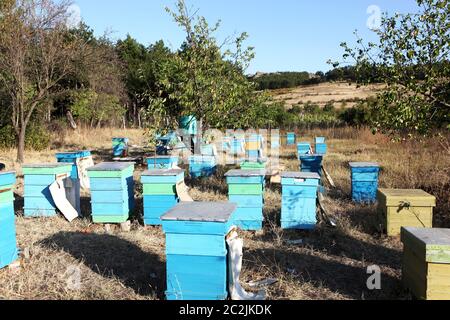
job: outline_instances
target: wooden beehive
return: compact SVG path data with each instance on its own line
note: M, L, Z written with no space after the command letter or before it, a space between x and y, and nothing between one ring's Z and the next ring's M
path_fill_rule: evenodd
M191 156L189 159L189 168L190 176L194 178L207 177L212 176L216 172L217 168L216 158L213 156Z
M327 152L327 145L325 141L326 140L325 137L316 137L315 142L315 153L318 154L325 155Z
M226 237L232 226L233 216L237 205L229 203L222 203L182 202L161 217L164 231L166 235L167 285L166 296L168 300L225 300L228 296L227 258L228 252L226 242Z
M300 156L304 155L309 154L311 150L311 146L309 142L301 142L297 144L298 157L300 158Z
M293 145L295 145L296 141L296 134L292 132L288 133L287 134L287 139L286 143L288 146Z
M401 230L401 238L404 245L403 266L403 283L414 295L417 299L432 300L450 300L450 229L441 229L419 228L406 227Z
M113 138L112 140L113 152L113 156L116 157L126 157L128 152L128 147L129 139L127 138Z
M352 201L359 203L375 203L377 199L377 193L379 176L380 168L379 164L375 163L367 162L351 162L349 165L351 169L352 193Z
M304 172L316 173L320 176L322 176L322 169L323 155L311 154L309 155L301 155L300 157L301 167L301 171Z
M227 182L229 187L229 201L238 205L233 221L236 226L246 231L257 231L262 229L263 225L264 190L265 180L265 170L232 170L226 173Z
M130 213L134 208L134 181L133 177L134 167L134 163L116 163L104 162L88 169L88 175L90 180L91 188L92 219L94 223L125 223L129 218Z
M13 190L16 179L15 172L0 172L0 269L9 265L15 261L18 257L18 252L16 240L15 213L14 212L14 197Z
M56 206L50 192L50 187L59 177L70 177L72 170L72 164L68 163L55 163L53 164L31 164L23 165L24 183L24 213L25 217L46 217L55 216L57 212Z
M294 172L285 172L281 174L282 182L282 202L281 223L282 229L295 229L306 230L315 229L317 222L316 208L317 200L317 194L319 186L320 176L316 173Z
M149 171L150 170L152 170L157 169L155 170L164 169L171 169L178 165L179 163L179 157L175 156L157 156L155 157L151 157L147 158L147 163Z
M169 170L152 170L144 172L141 177L141 181L143 185L144 209L144 221L145 225L161 225L161 216L175 206L179 201L176 188L177 184L184 181L184 170L178 169L173 169Z
M431 228L433 225L433 210L436 205L436 198L422 190L388 189L378 189L378 196L379 214L382 224L387 232L388 236L399 236L401 232L401 227L408 227Z

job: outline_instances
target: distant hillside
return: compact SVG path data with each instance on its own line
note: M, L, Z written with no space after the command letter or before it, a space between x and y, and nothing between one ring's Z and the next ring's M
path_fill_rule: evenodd
M304 85L289 89L273 90L271 93L276 100L285 102L286 107L291 108L292 106L305 104L309 102L318 106L323 107L329 103L332 102L336 108L352 108L358 101L366 99L373 96L382 89L382 85L375 85L360 87L358 88L355 84L349 85L349 83L343 82L328 82L315 85Z

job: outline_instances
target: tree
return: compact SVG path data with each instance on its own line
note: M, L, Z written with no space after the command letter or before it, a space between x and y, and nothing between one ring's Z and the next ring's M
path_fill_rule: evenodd
M377 103L373 105L374 117L373 125L375 131L381 131L404 136L418 134L428 134L431 130L446 127L450 129L450 101L449 97L450 85L450 2L446 0L417 0L420 10L415 14L396 14L390 17L385 14L382 19L381 27L377 32L379 43L366 43L355 33L358 38L356 48L350 48L345 42L341 45L345 49L344 60L352 59L356 66L355 73L360 84L368 84L374 79L378 79L386 85L384 90L379 94Z
M1 0L0 8L0 82L5 88L10 98L11 108L11 121L17 137L17 161L24 163L25 137L27 128L33 116L37 110L45 108L49 98L60 90L59 84L65 77L74 72L75 68L73 61L83 52L84 41L67 33L68 8L70 4L67 0L55 2L51 0Z
M263 96L254 92L255 88L254 84L247 80L244 73L254 55L252 48L243 48L243 44L247 37L245 33L232 40L229 39L219 46L214 35L220 26L219 22L211 28L205 18L195 14L191 15L183 0L178 0L177 12L166 9L186 34L186 39L179 51L161 67L161 77L157 83L160 95L151 99L149 114L154 118L158 118L152 122L160 125L160 127L176 127L179 116L186 115L194 115L199 122L200 133L197 138L197 149L201 144L201 132L211 128L219 129L251 126L257 112L256 108L263 103ZM234 51L224 48L228 47L235 46Z

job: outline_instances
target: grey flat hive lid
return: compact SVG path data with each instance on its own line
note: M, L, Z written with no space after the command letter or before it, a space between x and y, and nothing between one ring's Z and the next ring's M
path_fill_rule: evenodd
M282 178L304 179L316 179L320 180L321 179L318 173L304 172L283 172L281 175Z
M232 203L220 202L181 202L161 217L161 220L166 221L181 221L204 222L209 222L224 223L228 222L231 216L237 210L237 205Z
M126 169L130 167L130 166L134 166L134 162L121 162L123 163L115 162L104 162L89 168L88 167L87 171L121 171Z
M185 172L184 170L180 169L158 169L156 170L147 170L144 172L143 172L142 176L177 176Z
M421 228L405 227L404 229L415 237L426 246L450 246L450 229L443 229L433 228L435 229L427 228Z
M50 169L64 167L68 166L72 166L72 164L70 163L45 163L47 164L42 163L40 164L25 164L22 166L23 168L42 169Z
M262 170L256 169L258 170L232 170L228 171L225 175L225 177L257 177L264 176L266 175L266 171L261 169Z
M351 162L349 163L350 167L354 168L369 167L379 167L379 164L374 162Z

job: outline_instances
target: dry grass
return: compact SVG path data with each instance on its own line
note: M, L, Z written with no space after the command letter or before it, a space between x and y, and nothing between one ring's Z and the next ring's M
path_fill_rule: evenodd
M375 207L354 205L350 199L350 174L347 166L349 161L379 161L383 167L380 183L382 187L423 188L438 197L435 226L450 227L450 171L448 140L443 140L442 144L434 140L412 143L394 144L382 136L373 137L368 131L351 129L332 129L324 131L304 132L304 138L310 140L316 135L328 136L330 151L326 159L326 167L336 182L337 188L328 192L326 202L331 214L339 223L335 230L321 223L315 232L282 231L278 225L281 202L280 186L268 186L266 194L265 216L267 222L263 233L241 233L245 240L243 282L271 277L280 281L268 289L269 299L322 299L342 300L363 299L410 299L409 294L401 287L401 244L398 239L387 238L379 232ZM51 219L25 219L21 216L21 188L17 187L17 237L20 248L24 251L21 269L14 271L0 270L0 299L160 299L164 298L165 276L164 235L159 228L144 228L135 220L131 233L121 233L119 229L107 234L102 227L91 224L89 218L90 208L89 199L84 198L82 205L86 218L70 224L59 217ZM65 137L64 144L41 153L27 152L27 161L54 161L53 155L56 150L88 148L103 150L106 154L96 154L97 162L108 157L111 136L125 135L138 140L143 136L139 131L114 131L110 129L93 133L79 132L76 137ZM192 188L191 193L196 201L227 201L227 187L222 174L228 169L221 167L216 177L199 181L186 181ZM374 263L382 269L382 291L369 291L366 286L366 267ZM290 171L299 169L294 147L282 151L282 162ZM73 278L72 269L80 269L81 286L75 289L68 285ZM138 183L136 218L142 214L141 187ZM288 239L303 239L303 245L287 245ZM13 159L14 150L5 150L6 158ZM13 168L11 159L7 164L9 169Z
M288 89L274 90L272 94L276 100L285 101L287 107L291 107L298 104L304 104L309 101L322 107L324 107L329 101L334 101L336 108L344 107L349 108L354 106L358 100L363 100L375 95L380 88L380 85L375 85L359 88L354 84L350 85L347 83L335 82L337 83L325 83L317 85L300 86L292 89Z

